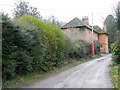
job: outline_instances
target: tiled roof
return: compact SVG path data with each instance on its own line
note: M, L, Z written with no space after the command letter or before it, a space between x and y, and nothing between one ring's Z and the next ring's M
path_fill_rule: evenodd
M84 23L78 18L76 17L69 22L63 26L62 27L62 28L69 27L82 26L84 26Z
M94 29L99 30L103 30L98 26L93 26Z
M98 26L93 26L93 29L100 34L103 33L107 33L105 31Z
M75 27L79 27L79 28L83 26L88 28L92 30L92 27L88 25L87 25L80 20L80 19L76 17L69 22L63 26L61 27L64 28L68 28ZM100 34L106 34L108 33L104 32L104 30L103 30L98 26L93 26L93 31Z

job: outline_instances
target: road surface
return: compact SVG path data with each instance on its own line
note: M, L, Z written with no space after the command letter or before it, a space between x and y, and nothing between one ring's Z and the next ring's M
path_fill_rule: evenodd
M79 65L75 67L60 73L50 77L44 80L42 80L31 85L24 87L25 88L113 88L113 87L109 74L111 68L110 66L112 63L111 58L111 54L107 54L109 55L106 55L100 58L89 61L85 63Z

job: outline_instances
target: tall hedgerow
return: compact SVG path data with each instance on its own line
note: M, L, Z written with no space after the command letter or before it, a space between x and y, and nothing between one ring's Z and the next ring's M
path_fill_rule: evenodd
M63 34L60 29L56 28L54 25L47 23L45 23L31 16L28 16L26 15L18 19L14 20L14 22L13 23L10 19L3 15L2 18L2 22L3 40L3 46L2 44L3 52L2 56L3 58L3 63L2 61L3 69L2 67L3 73L2 72L3 78L3 80L8 80L16 77L16 75L20 75L25 74L29 72L38 71L47 71L55 67L57 67L61 65L65 59L64 60L65 50L65 42Z
M62 64L63 60L64 60L65 48L65 41L64 36L60 29L53 25L49 23L44 22L32 16L25 15L15 20L16 23L20 24L31 25L36 26L41 33L42 39L42 41L45 47L46 47L45 50L44 64L44 67L43 67L45 71L50 70L48 69L52 69L53 66L60 66L58 65Z
M41 71L43 66L43 62L44 52L45 50L42 48L44 47L42 43L40 33L37 29L38 28L33 26L25 27L19 25L15 25L10 19L3 15L2 16L2 33L3 37L2 54L2 63L3 69L2 67L3 74L2 72L3 80L8 80L12 78L15 78L16 75L25 74L28 72L31 72L37 70Z
M112 57L114 62L118 64L120 64L120 41L119 39L116 43L112 44L111 43L112 55L113 53Z

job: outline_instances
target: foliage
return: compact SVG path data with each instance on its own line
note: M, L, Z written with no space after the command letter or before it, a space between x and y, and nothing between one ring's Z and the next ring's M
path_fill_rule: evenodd
M101 56L97 55L94 55L96 56L91 57L91 59L87 59L81 58L78 62L76 59L72 59L72 60L68 62L68 61L61 66L59 67L57 67L53 70L55 71L43 72L35 72L29 73L25 75L19 76L17 76L17 78L4 82L4 84L3 88L7 88L5 87L10 88L18 88L23 87L27 84L32 84L30 83L36 82L43 79L44 78L45 78L51 74L53 74L53 72L58 72L56 73L61 72L62 72L69 69L74 67L80 64L88 61L92 59L98 58Z
M4 80L8 80L15 77L17 75L26 74L27 72L40 71L47 71L59 66L63 63L64 59L65 46L65 42L63 34L60 30L53 25L51 24L45 23L31 16L27 16L27 15L15 20L15 23L14 23L6 17L4 16L2 16L3 40L3 47L2 45L3 51L3 56L2 54L3 60L3 78Z
M17 2L19 3L15 3L16 7L14 9L14 13L13 11L14 17L19 17L24 15L27 14L38 18L41 19L41 16L38 10L36 9L38 8L32 7L30 6L28 2L22 1Z
M60 29L59 29L52 24L46 23L41 21L36 18L32 17L33 16L23 15L25 16L21 17L20 18L15 20L15 22L20 24L20 23L22 24L23 23L27 25L32 25L37 26L39 31L41 31L42 39L42 41L44 45L46 48L44 60L44 69L45 71L53 68L50 67L55 66L59 66L60 63L61 65L64 58L64 56L65 42L63 34Z
M100 45L101 45L99 41L94 41L95 54L100 54Z
M118 5L119 4L116 9L115 11L116 15L117 23L116 21L117 25L118 29L117 27L118 32L117 30L118 35L116 36L117 38L115 43L111 45L111 47L113 55L113 60L118 64L120 64L120 38L119 40L120 36L120 28L119 24L120 20L120 5L119 7L120 3L119 1Z
M16 63L14 59L13 61L10 55L12 51L13 52L17 49L17 45L16 47L13 41L14 37L13 33L15 29L13 23L11 23L11 22L6 16L2 16L2 34L3 40L2 44L3 42L2 48L3 52L2 50L2 56L3 62L2 60L3 65L1 66L3 66L2 70L3 68L3 72L2 75L3 73L3 78L8 79L15 76L15 72L14 74L15 70L15 63Z
M28 72L30 72L34 70L41 70L43 61L44 52L43 47L44 47L41 41L40 33L37 32L39 32L36 27L31 26L30 28L26 27L27 28L19 26L18 26L13 23L5 16L2 16L2 24L3 42L3 47L2 45L3 51L2 57L3 59L3 75L3 79L7 80L15 77L16 74L24 74Z
M16 77L16 75L21 75L29 73L27 72L40 71L46 71L54 69L55 67L59 67L61 65L65 62L65 59L67 56L70 62L70 58L75 58L78 60L81 58L85 58L89 57L90 53L90 44L84 41L76 41L73 43L69 37L69 39L65 38L61 30L52 24L44 22L32 16L27 15L14 19L14 22L10 20L10 19L3 15L2 17L3 39L3 47L2 45L3 51L3 55L2 53L3 60L2 65L3 63L3 69L2 67L3 73L3 80L8 80Z
M58 20L57 19L55 16L51 16L49 17L47 18L49 19L44 19L45 22L51 23L55 25L59 28L61 28L64 23L65 22L62 22Z
M111 45L111 47L113 55L113 61L114 61L118 64L120 64L120 40L116 43Z
M109 45L108 43L110 49L110 44L114 43L115 41L116 43L117 37L117 24L114 17L112 15L108 15L106 18L105 22L106 24L107 31L109 35L108 39L110 39L108 41Z
M114 13L115 11L116 20L118 28L118 31L120 31L120 1L119 1L117 6L115 8Z
M71 38L69 35L65 34L67 44L66 47L66 57L69 58L78 58L76 59L83 58L88 58L90 55L90 43L87 42L83 40L81 40L76 37L78 35L75 36L74 34L70 35L72 36ZM94 41L95 45L95 54L100 54L100 45L99 41ZM81 34L79 37L82 36ZM73 39L76 38L78 39ZM79 33L78 31L77 33Z
M113 54L112 55L113 60L115 65L112 67L111 76L115 89L116 88L120 89L120 85L119 87L120 83L119 81L120 77L120 3L119 1L117 8L115 9L116 17L116 22L117 20L116 25L118 27L117 30L117 34L119 35L116 36L117 38L115 43L111 44L111 49Z
M119 84L120 74L118 71L120 66L120 65L115 65L111 67L113 68L112 69L110 74L111 76L111 78L113 82L113 84L115 88L119 88L118 90L120 89Z
M89 57L90 53L90 44L86 42L81 40L81 41L78 40L73 43L70 38L66 37L67 46L66 47L66 54L67 56L66 57L70 58L74 58L78 59L81 58L85 58Z

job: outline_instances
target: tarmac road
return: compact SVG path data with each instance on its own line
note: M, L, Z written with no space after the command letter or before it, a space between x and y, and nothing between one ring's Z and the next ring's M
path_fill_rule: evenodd
M44 80L42 80L31 85L24 87L25 88L113 88L113 86L110 78L109 73L111 69L110 65L112 64L111 58L111 54L106 54L108 55L104 55L100 58L96 59L94 59L85 63L79 65L75 67L60 73L50 77Z

